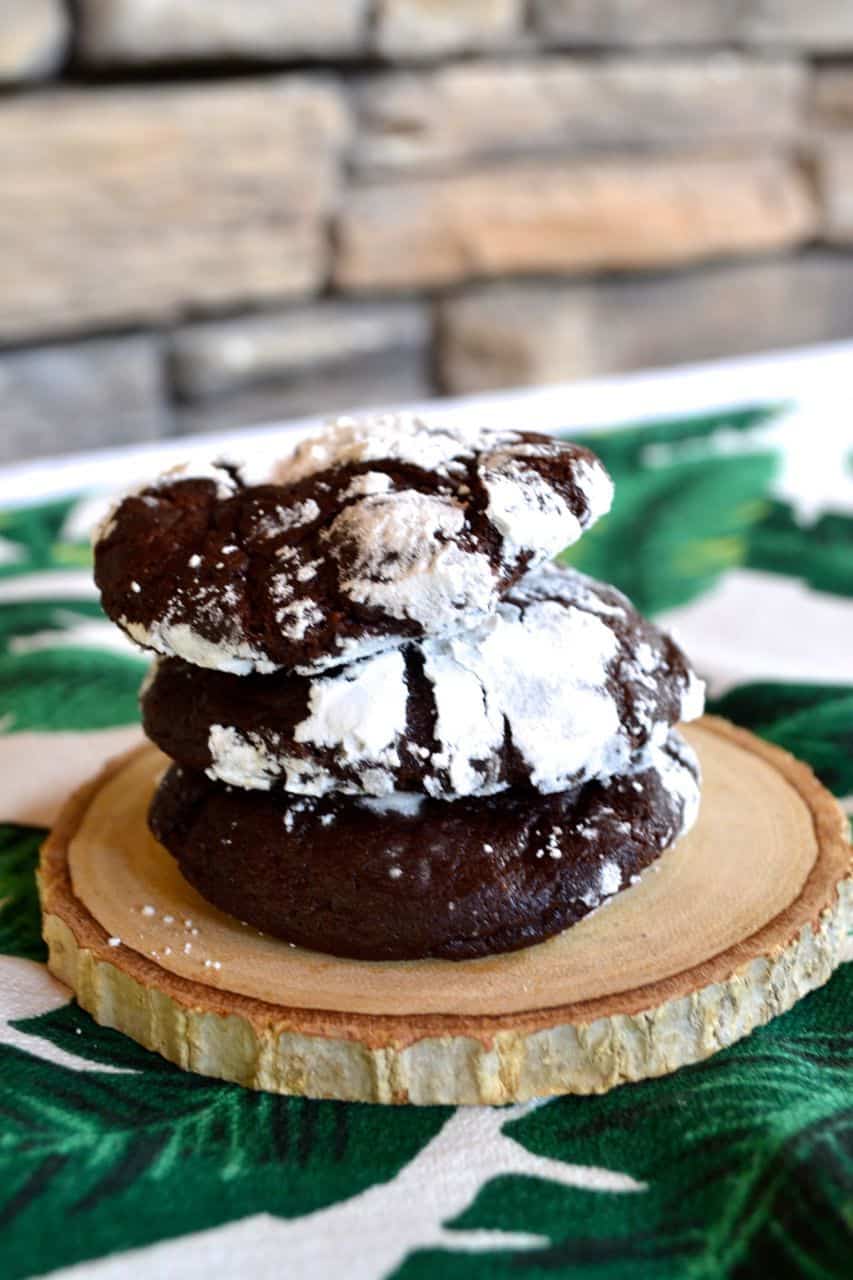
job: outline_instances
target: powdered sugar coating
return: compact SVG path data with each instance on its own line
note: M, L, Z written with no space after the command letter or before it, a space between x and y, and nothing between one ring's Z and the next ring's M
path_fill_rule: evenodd
M692 829L698 817L701 797L701 770L698 758L690 746L680 734L671 734L667 741L653 743L645 754L650 767L658 772L663 788L681 804L681 824L676 839L680 839ZM679 751L675 755L670 748L674 737L677 741Z
M216 772L208 771L211 777L215 777L224 784L246 789L269 790L279 774L279 769L274 757L263 738L256 735L242 733L231 726L215 724L211 726L209 738L211 751L215 756L217 763Z
M454 794L473 794L493 787L497 781L486 760L496 755L508 731L535 788L544 792L562 791L583 777L608 777L621 770L633 749L627 734L622 732L616 699L609 687L610 666L618 650L616 637L603 621L581 610L550 600L541 600L522 609L504 601L493 620L478 635L425 644L425 673L433 685L437 711L436 735L442 747L432 761L439 775L424 782L431 794L441 794L441 774L449 773ZM468 681L468 696L464 701L457 696L461 679Z
M282 634L294 640L301 640L311 628L319 625L323 620L323 612L313 600L303 598L290 604L285 605L275 613L276 620L281 629Z
M169 486L180 480L188 479L197 480L205 479L213 482L216 488L217 497L224 499L234 494L239 486L239 482L234 473L234 469L221 462L200 460L177 464L160 474L157 478L146 485L146 489L156 489Z
M309 697L310 716L296 727L295 741L340 749L353 760L367 759L379 767L398 764L397 744L406 729L406 691L404 658L398 649L367 660L354 669L330 678L317 678L311 682Z
M283 459L277 469L277 478L289 481L299 480L334 467L358 466L378 461L400 463L447 476L453 469L459 470L460 460L470 458L482 445L484 431L478 424L466 423L452 425L429 423L411 414L380 414L369 417L342 416L333 421L325 431L299 444L290 457ZM510 433L489 433L495 439L505 439Z
M151 626L121 618L118 623L141 648L152 649L165 656L178 657L194 666L240 675L252 673L267 674L275 669L274 665L264 660L261 654L251 646L237 630L225 634L221 640L209 640L185 623L171 622L167 615Z
M487 516L503 537L506 547L516 554L531 546L548 548L551 554L576 541L581 533L580 523L564 501L540 475L525 468L522 461L512 456L489 455L484 461L482 472L483 483L488 495Z
M324 534L333 556L341 562L340 588L351 601L381 610L393 619L412 620L428 631L440 632L456 623L471 626L493 611L498 599L494 570L486 555L466 550L458 543L467 522L464 508L450 497L403 490L391 496L373 494L345 508Z
M255 537L260 539L275 538L288 531L316 521L321 515L320 509L315 500L309 499L289 505L282 503L271 512L258 521L254 530Z
M532 433L429 425L409 416L342 423L303 445L276 471L276 483L247 487L234 467L191 468L170 474L122 502L96 544L96 573L106 611L144 647L226 671L266 671L288 666L312 674L421 636L444 636L480 626L518 576L573 542L609 504L612 486L601 464L586 449Z
M463 475L468 464L475 461L478 480L487 495L486 515L503 539L506 556L529 556L528 568L540 563L577 540L584 529L609 510L613 492L612 481L594 456L576 460L573 479L585 498L583 513L573 512L554 482L535 465L559 460L567 446L557 439L544 437L531 441L514 431L496 431L475 424L431 424L412 415L400 414L364 419L341 418L321 435L299 444L291 457L280 463L277 475L292 482L331 468L359 466L379 461L416 467L446 478ZM381 473L371 472L353 481L347 495L387 492L381 485Z
M271 784L311 796L341 793L382 796L416 789L438 798L491 794L523 783L549 793L578 786L588 778L617 775L642 745L664 743L672 723L702 713L701 687L677 647L638 615L620 593L571 570L547 566L523 578L481 628L447 638L415 642L313 678L278 675L272 680L230 681L224 676L195 677L178 666L163 666L143 702L147 730L166 751L224 781L234 778L233 755L241 758L241 786L265 788ZM198 697L217 716L215 736L197 709ZM176 708L185 733L182 742L170 737ZM222 739L220 729L230 714L237 738ZM242 766L244 739L250 767Z
M380 797L364 797L357 802L374 813L394 815L396 817L414 819L420 815L426 803L426 797L421 793L399 792L393 795Z
M368 472L354 476L344 493L344 498L353 498L373 496L388 493L392 486L391 478L383 472Z
M579 460L576 467L576 479L585 494L587 513L582 521L561 495L530 463L556 458L559 444L549 441L543 444L515 443L483 455L479 464L480 475L489 499L486 514L502 536L507 553L521 556L535 549L529 563L531 567L550 558L579 539L584 529L607 512L612 502L613 488L610 478L601 466Z

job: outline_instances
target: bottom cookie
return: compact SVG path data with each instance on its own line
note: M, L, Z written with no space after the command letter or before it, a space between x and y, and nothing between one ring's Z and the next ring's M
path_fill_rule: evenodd
M320 952L366 960L438 958L461 960L506 952L540 942L574 924L624 888L692 825L698 805L698 763L679 733L671 732L665 744L642 753L635 772L568 793L545 795L522 789L449 803L414 795L373 802L344 797L308 798L280 792L247 792L210 781L204 774L172 765L155 793L148 819L154 835L175 856L183 876L212 904L265 933Z

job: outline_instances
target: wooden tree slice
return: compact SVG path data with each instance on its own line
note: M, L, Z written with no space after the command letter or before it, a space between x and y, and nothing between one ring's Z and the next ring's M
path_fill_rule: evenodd
M472 961L356 962L309 952L263 936L211 907L182 879L174 861L147 831L144 815L166 759L147 744L114 761L70 801L43 849L39 880L50 966L94 1017L187 1069L261 1089L326 1098L413 1103L503 1103L558 1093L600 1092L623 1082L663 1074L733 1043L826 981L841 961L853 910L850 852L842 810L805 765L742 730L708 717L685 730L703 765L703 802L697 826L630 889L555 939L523 951Z

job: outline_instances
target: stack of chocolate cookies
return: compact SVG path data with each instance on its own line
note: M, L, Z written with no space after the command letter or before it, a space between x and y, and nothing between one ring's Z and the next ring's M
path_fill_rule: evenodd
M145 732L173 760L151 803L150 826L192 884L214 905L267 933L315 950L365 959L473 958L531 945L567 928L627 886L690 827L699 805L698 765L674 725L702 713L702 690L680 650L613 588L549 562L609 508L613 486L597 458L584 448L533 433L451 427L392 417L342 423L298 447L265 484L249 484L231 464L173 471L116 506L96 540L96 575L106 611L135 641L160 655L142 691Z

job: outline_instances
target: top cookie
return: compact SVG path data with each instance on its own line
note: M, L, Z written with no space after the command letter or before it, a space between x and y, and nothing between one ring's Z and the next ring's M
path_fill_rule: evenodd
M288 667L308 674L398 645L407 638L444 635L481 624L520 575L577 540L582 531L609 508L613 486L596 456L584 448L538 434L431 425L410 417L385 417L359 422L348 420L301 445L277 467L271 483L248 485L234 466L173 470L117 506L95 540L95 573L106 613L141 645L192 664L238 674Z

